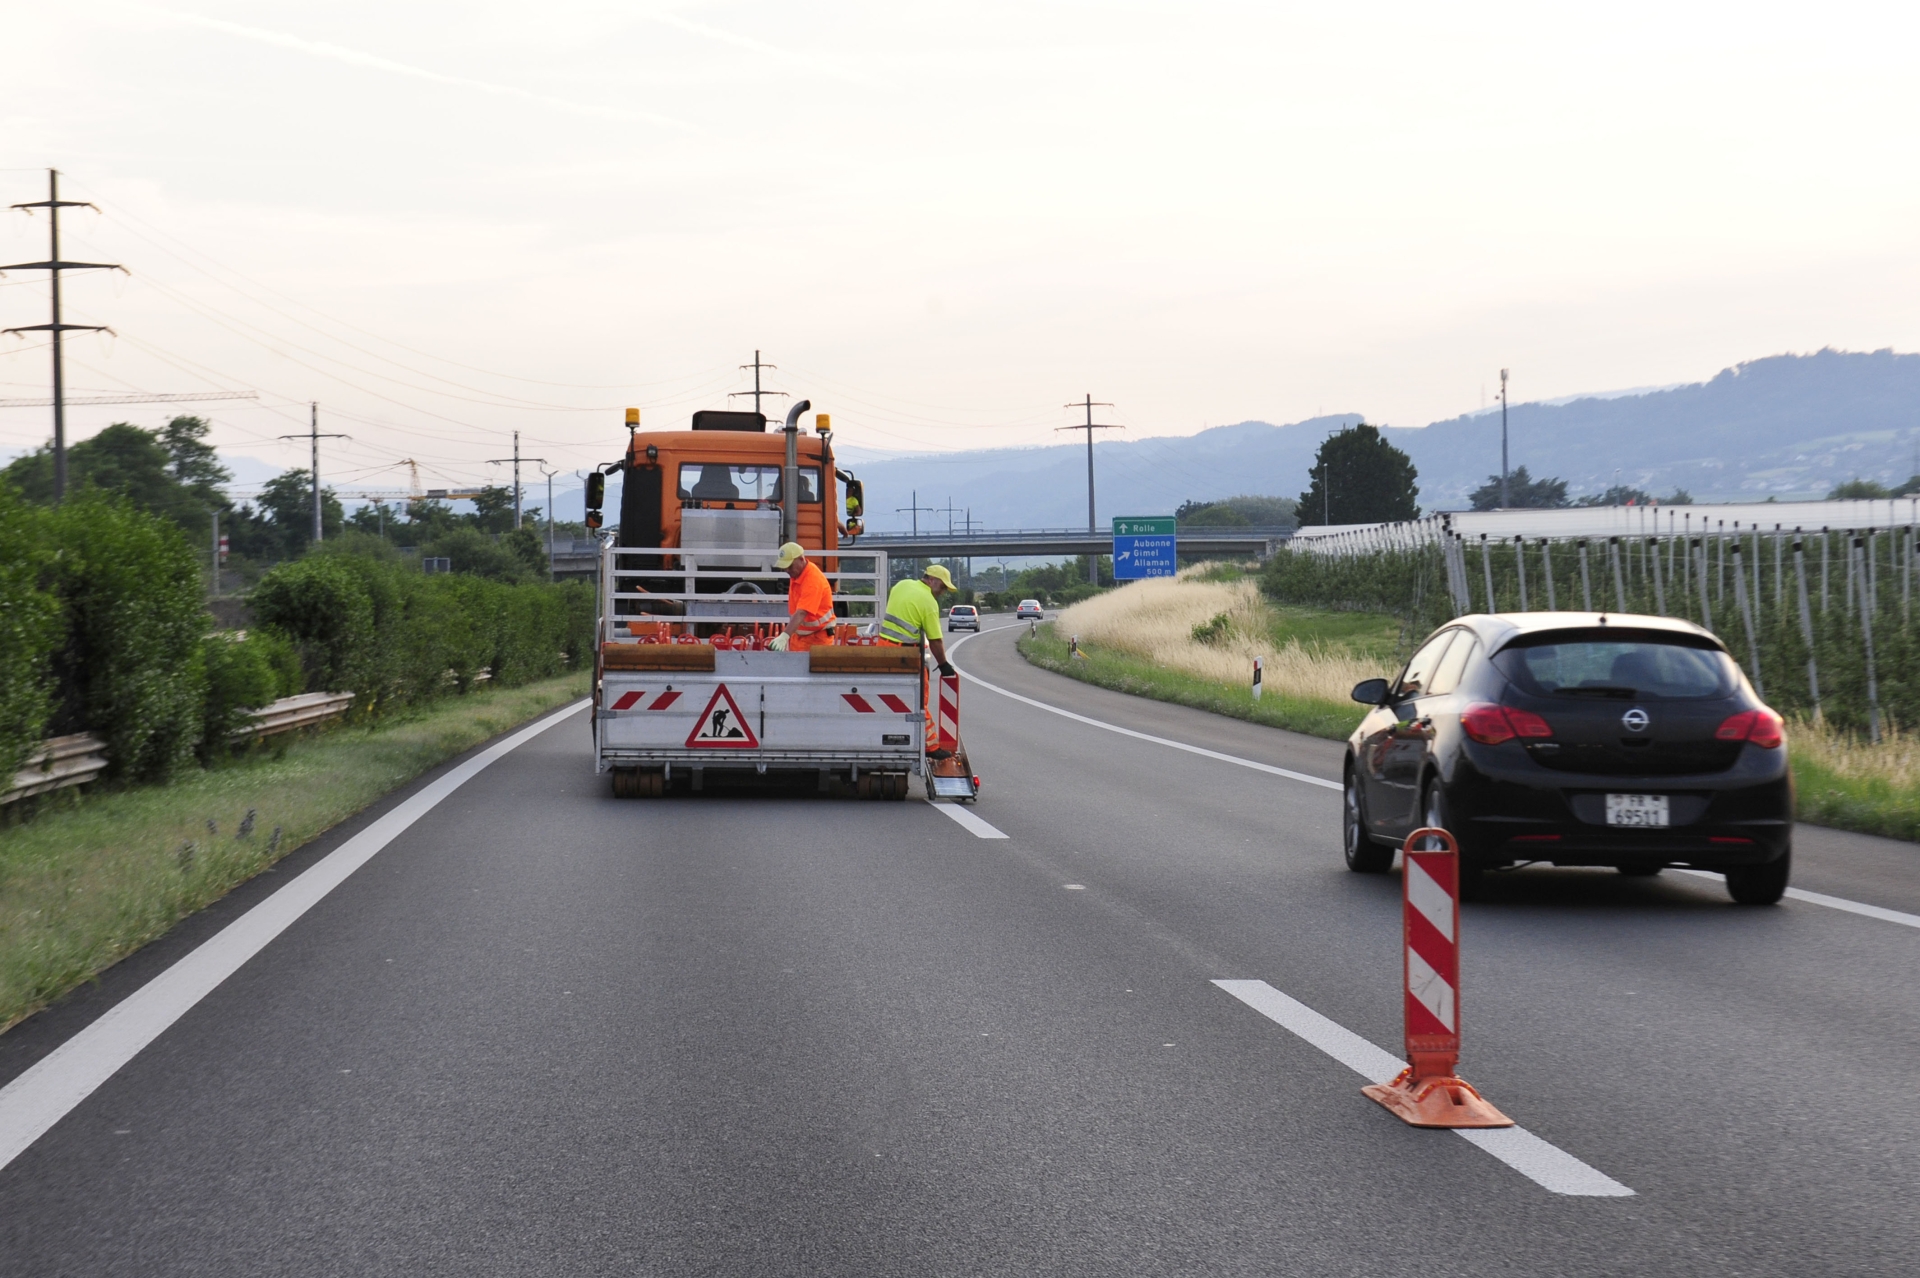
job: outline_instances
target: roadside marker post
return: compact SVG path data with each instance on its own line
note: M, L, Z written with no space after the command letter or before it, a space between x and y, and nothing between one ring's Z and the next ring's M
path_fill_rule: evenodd
M1260 700L1263 693L1263 657L1255 656L1254 661L1251 695L1254 700Z
M1459 964L1459 851L1454 837L1442 828L1416 829L1403 844L1403 965L1406 1068L1389 1083L1366 1086L1361 1091L1412 1126L1433 1128L1501 1128L1514 1126L1513 1121L1483 1099L1473 1087L1455 1074L1460 1049ZM1432 840L1440 847L1418 848Z

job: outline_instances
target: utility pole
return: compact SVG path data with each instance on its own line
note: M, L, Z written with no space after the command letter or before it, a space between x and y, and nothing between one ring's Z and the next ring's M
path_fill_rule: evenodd
M953 530L953 522L952 515L957 512L964 512L965 508L954 507L949 494L948 505L942 508L936 508L936 512L947 514L948 532L950 537Z
M522 461L535 462L540 463L543 467L549 464L545 458L522 458L519 446L519 433L516 429L513 433L513 457L504 459L489 459L488 464L512 464L513 470L514 527L517 531L522 525L522 488L520 480L520 468ZM551 519L551 499L548 514Z
M769 390L763 390L761 383L761 370L776 370L777 366L763 363L761 359L761 350L755 349L753 364L737 366L743 370L750 368L754 371L754 389L749 392L745 391L730 393L729 398L752 394L754 401L754 411L758 413L762 412L761 400L763 396L787 396L788 392Z
M63 201L58 196L58 170L49 168L49 194L47 200L13 204L14 209L49 209L50 231L50 253L47 261L11 264L0 268L0 272L11 270L47 270L51 285L51 323L11 328L6 333L45 331L51 333L54 439L53 501L56 505L62 500L67 483L64 368L62 336L65 331L112 331L104 326L67 324L62 321L61 271L66 270L95 269L126 270L118 264L61 261L59 242L59 209L66 207L98 208L87 202Z
M1064 407L1083 407L1086 414L1085 424L1059 428L1056 430L1085 430L1087 437L1088 504L1088 529L1090 537L1097 536L1095 504L1095 481L1093 447L1093 431L1097 429L1124 429L1120 425L1092 423L1091 408L1095 406L1113 407L1111 403L1091 401L1089 392L1081 402L1068 404ZM1097 552L1089 554L1089 581L1098 585L1098 564L1099 556Z
M310 430L307 436L311 446L311 461L310 470L312 501L312 521L311 540L318 544L323 538L323 510L318 461L319 457L318 442L321 438L350 439L349 435L336 433L324 434L318 432L317 401L311 401L310 406ZM296 435L282 435L280 439L297 439L303 437Z
M549 554L549 563L550 581L557 580L557 572L555 563L553 480L558 471L548 469L543 461L542 470L547 482L548 500L546 511L547 533L547 546Z
M1502 509L1511 508L1508 447L1508 388L1509 370L1504 368L1500 370L1500 389L1502 424L1501 505Z
M917 523L917 515L921 510L925 510L929 513L939 513L939 508L919 507L917 500L917 490L913 490L911 499L913 503L909 508L896 508L896 514L905 511L911 511L913 519L912 528L916 537L918 532Z

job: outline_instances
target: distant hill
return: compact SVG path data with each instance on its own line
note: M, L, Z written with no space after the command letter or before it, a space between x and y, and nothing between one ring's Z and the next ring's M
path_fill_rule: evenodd
M1776 356L1736 365L1706 382L1635 394L1585 397L1553 404L1520 403L1509 411L1510 460L1539 476L1566 478L1573 496L1602 491L1617 481L1661 494L1683 486L1701 501L1822 496L1836 483L1858 476L1894 485L1916 472L1916 445L1920 443L1920 354L1822 352ZM1098 441L1095 446L1099 523L1116 515L1170 513L1183 502L1243 494L1296 496L1305 489L1314 451L1328 432L1364 419L1343 413L1280 426L1255 421L1214 428L1192 436ZM914 491L921 506L961 508L952 518L958 528L967 513L983 528L1086 525L1086 447L1072 445L986 450L869 461L858 468L869 493L870 523L876 529L907 528ZM1465 508L1468 494L1499 469L1498 411L1468 415L1420 428L1386 428L1388 437L1412 456L1420 473L1420 502L1428 510ZM921 511L921 528L945 528L948 514Z
M1736 365L1704 383L1514 406L1510 411L1511 463L1567 480L1572 496L1603 491L1615 480L1662 495L1683 486L1700 501L1824 496L1836 483L1858 476L1894 485L1915 473L1920 431L1920 354L1826 352L1776 356ZM866 482L871 528L906 529L912 522L907 506L952 507L956 529L970 515L981 528L1086 526L1086 454L1084 443L918 455L859 448L849 426L841 456ZM1100 524L1119 514L1170 514L1185 501L1208 501L1242 494L1295 497L1305 489L1314 452L1327 433L1364 419L1352 412L1282 425L1248 421L1183 437L1103 438L1095 446ZM1418 469L1421 505L1428 510L1465 508L1468 494L1499 469L1499 414L1474 413L1420 428L1387 427L1386 436L1412 456ZM570 475L554 490L560 518L578 520L582 512L579 483ZM273 468L247 458L227 459L254 482ZM922 529L945 529L950 515L922 509ZM528 502L544 505L545 487L529 487ZM618 509L617 478L609 486L610 509Z

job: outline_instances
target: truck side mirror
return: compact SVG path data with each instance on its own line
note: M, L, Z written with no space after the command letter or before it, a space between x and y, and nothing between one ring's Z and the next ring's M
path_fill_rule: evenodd
M862 515L864 506L864 493L862 481L850 477L846 483L846 492L845 496L846 512L850 520L857 519Z
M1383 678L1376 678L1360 682L1353 689L1351 695L1352 701L1371 706L1378 706L1385 703L1390 686L1389 681Z
M589 529L599 529L602 525L602 510L605 494L605 475L597 470L588 474L586 478L585 497L586 514L585 523Z

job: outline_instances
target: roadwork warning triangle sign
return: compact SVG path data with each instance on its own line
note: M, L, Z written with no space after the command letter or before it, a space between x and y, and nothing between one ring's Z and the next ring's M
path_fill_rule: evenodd
M720 684L684 744L689 748L757 748L759 743L750 725L725 685Z

